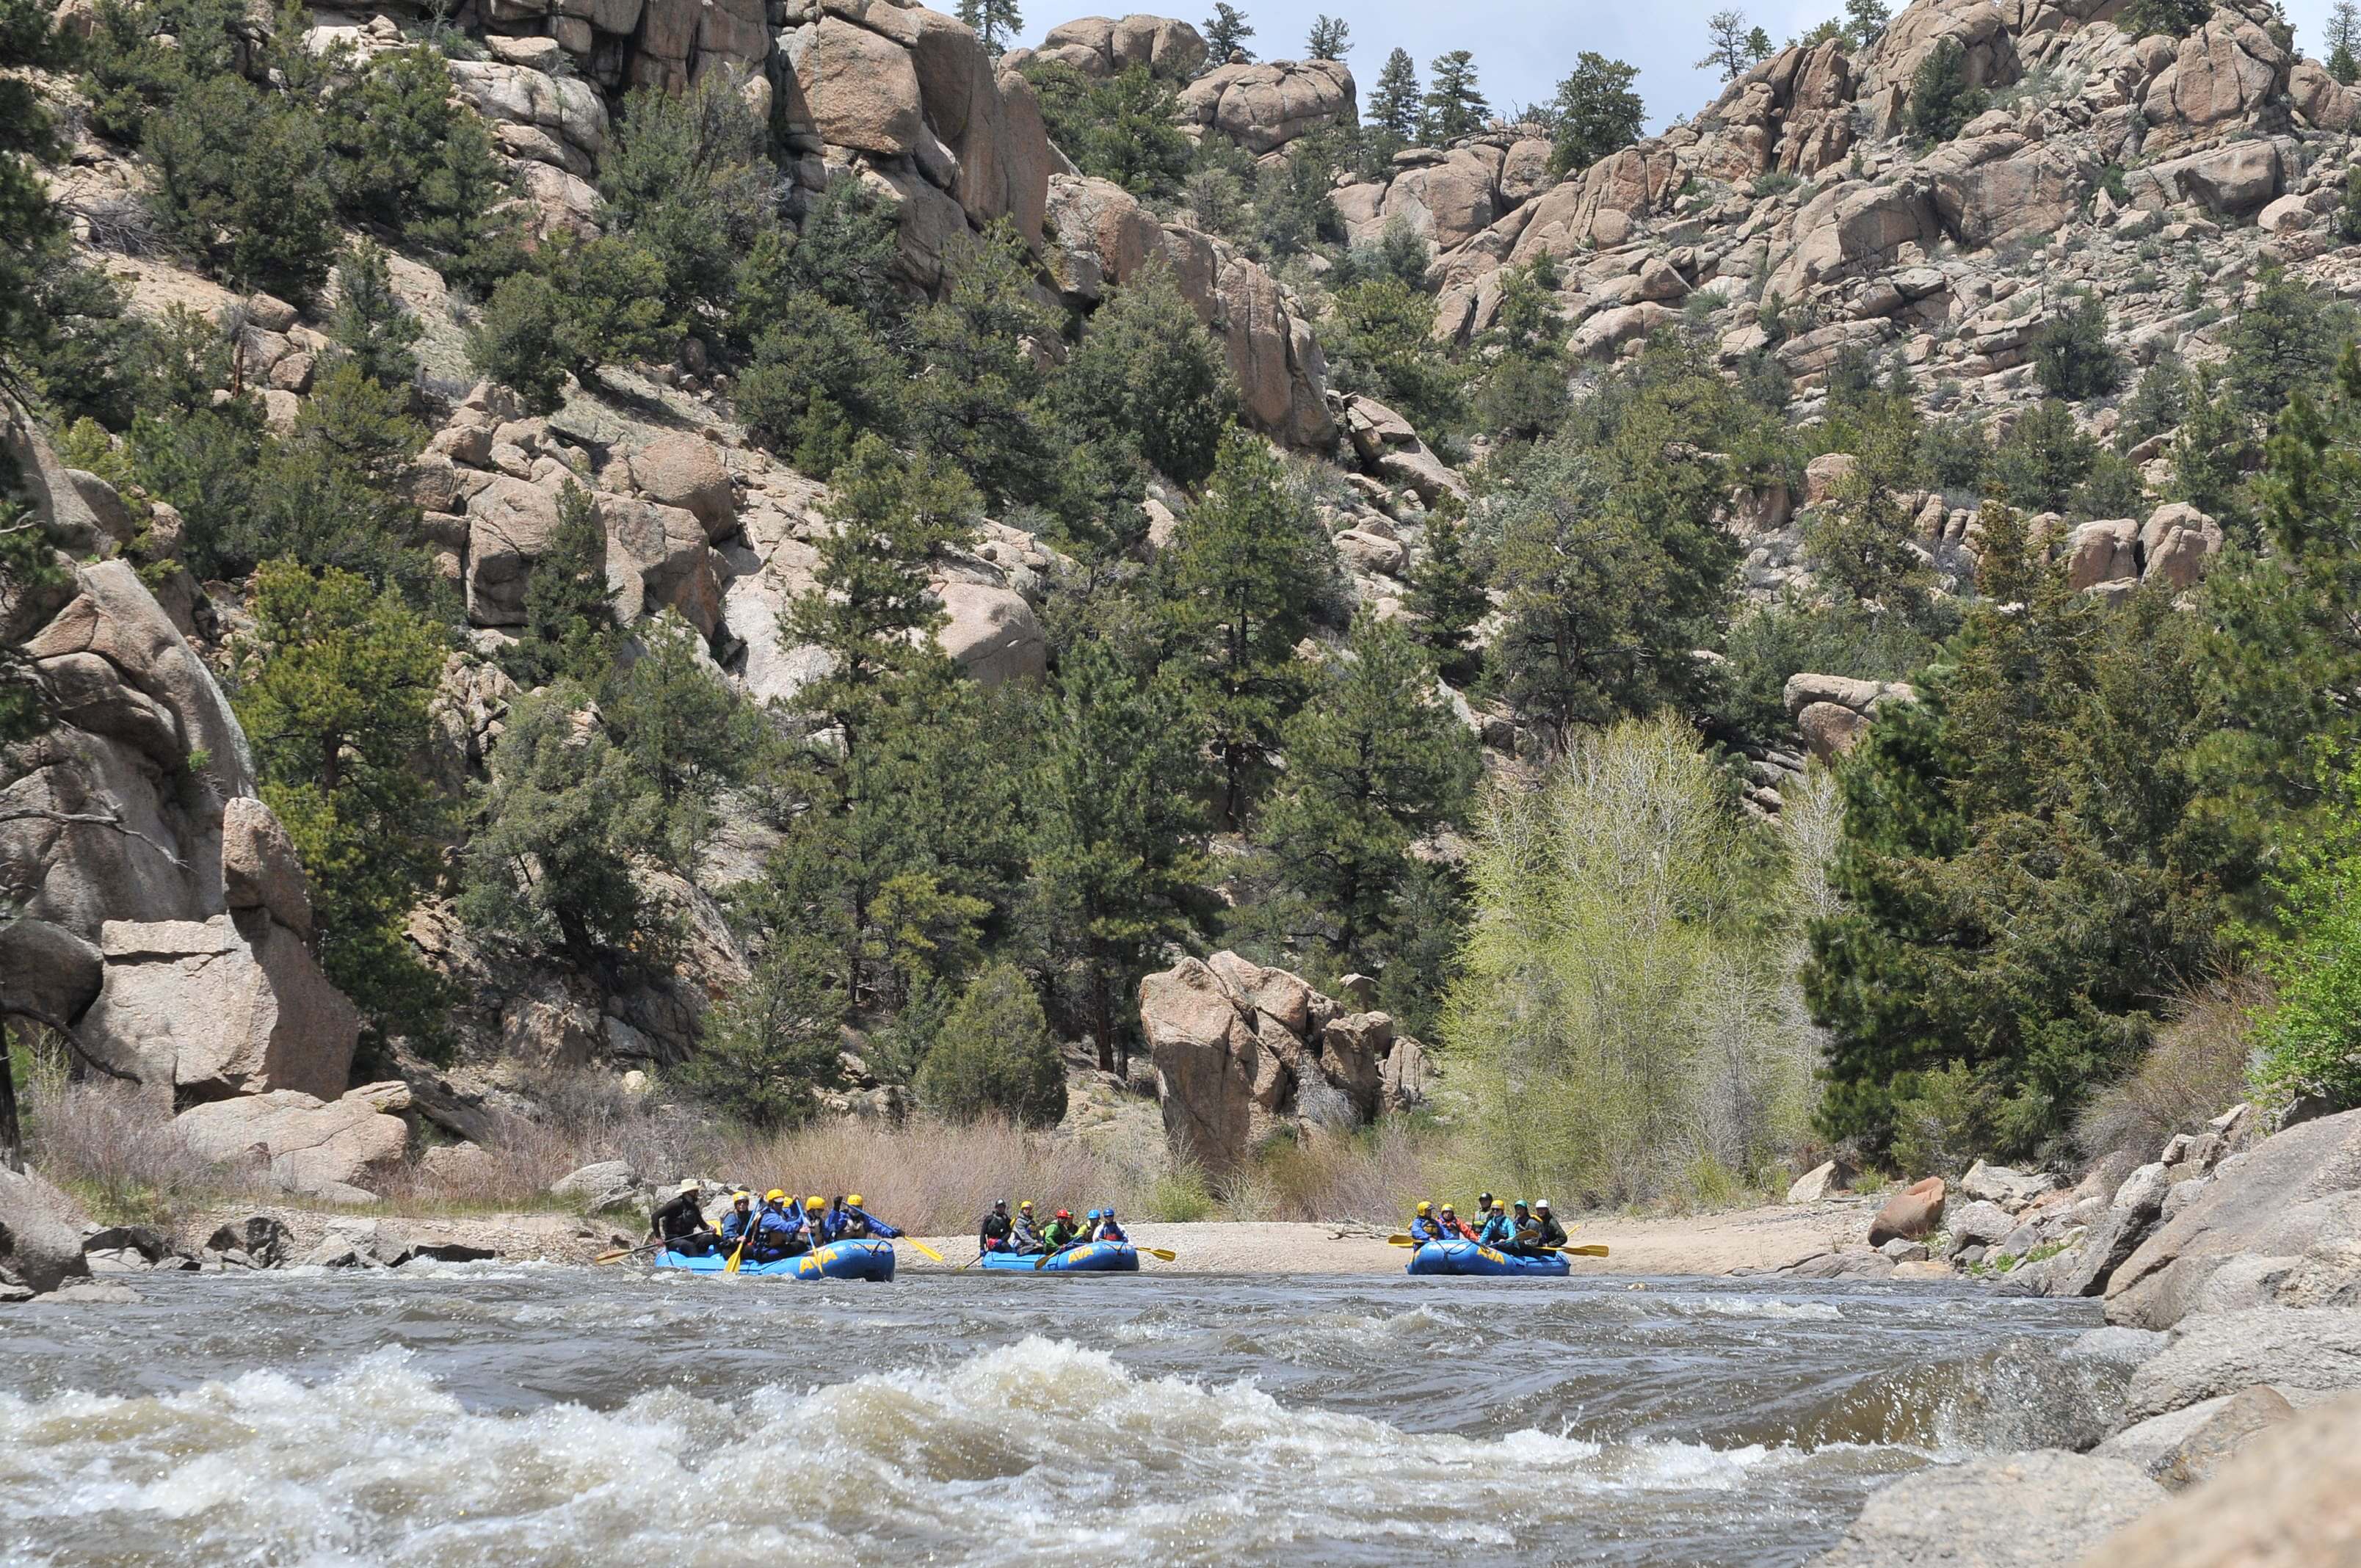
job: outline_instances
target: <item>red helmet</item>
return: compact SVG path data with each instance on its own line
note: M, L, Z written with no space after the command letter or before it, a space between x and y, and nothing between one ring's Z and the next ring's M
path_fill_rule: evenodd
M1072 1217L1070 1210L1060 1209L1056 1213L1056 1219L1071 1221Z

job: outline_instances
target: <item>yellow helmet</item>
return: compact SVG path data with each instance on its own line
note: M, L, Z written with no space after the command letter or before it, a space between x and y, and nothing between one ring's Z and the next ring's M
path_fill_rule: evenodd
M765 1199L766 1202L783 1202L786 1201L786 1195L783 1190L774 1189L765 1193Z
M825 1200L817 1194L807 1199L804 1206L807 1212L824 1212L827 1207Z
M1416 1212L1422 1216L1432 1213L1433 1207L1431 1201L1422 1201L1417 1205Z
M1035 1206L1032 1200L1025 1200L1020 1204L1020 1211L1030 1212Z
M858 1194L851 1194L847 1200L848 1206L860 1209L863 1204L863 1199Z
M731 1202L735 1204L749 1203L752 1196L749 1190L741 1189L734 1191L731 1195Z

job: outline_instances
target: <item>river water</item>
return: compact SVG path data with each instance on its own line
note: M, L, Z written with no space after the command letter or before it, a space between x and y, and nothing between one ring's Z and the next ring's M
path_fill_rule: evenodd
M2090 1304L2000 1299L1964 1288L1853 1286L1772 1290L1752 1281L1492 1280L909 1275L891 1285L705 1279L547 1266L413 1266L394 1273L158 1277L139 1281L145 1304L0 1310L0 1563L14 1564L302 1564L1300 1563L1798 1564L1834 1541L1875 1484L1925 1464L2090 1435L2119 1391L2094 1364L2058 1353L2099 1320Z

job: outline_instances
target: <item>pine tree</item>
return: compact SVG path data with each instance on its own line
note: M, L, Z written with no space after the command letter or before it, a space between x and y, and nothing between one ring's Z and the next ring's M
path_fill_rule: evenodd
M1016 0L959 0L958 17L974 31L995 60L1005 52L1010 42L1021 34L1025 25Z
M1914 73L1905 117L1907 128L1923 147L1948 141L1985 107L1989 96L1981 89L1971 86L1968 80L1965 50L1956 38L1946 36L1931 49Z
M1398 146L1406 146L1417 136L1422 95L1413 60L1406 50L1397 47L1389 53L1377 79L1365 112L1365 122L1385 137L1393 138Z
M924 1103L953 1121L969 1122L987 1114L1005 1115L1027 1126L1054 1126L1066 1113L1067 1093L1063 1066L1041 1005L1022 971L1004 961L987 966L973 978L948 1014L917 1084Z
M1317 578L1318 528L1305 503L1291 493L1279 462L1258 437L1235 431L1224 439L1204 496L1182 521L1165 576L1166 609L1177 641L1186 656L1190 708L1213 748L1221 774L1224 819L1235 828L1247 817L1258 770L1279 754L1282 727L1301 699L1303 676L1293 649L1305 631Z
M1158 472L1185 486L1199 484L1212 472L1221 439L1235 411L1235 382L1221 351L1179 289L1170 268L1158 260L1115 289L1086 323L1083 338L1054 386L1054 400L1071 426L1098 444L1127 444Z
M2296 389L2317 388L2330 377L2344 334L2332 327L2329 306L2278 259L2266 258L2258 269L2255 296L2233 316L2228 327L2229 356L2224 363L2224 383L2239 407L2261 425L2276 419Z
M1708 19L1708 51L1695 63L1695 69L1719 68L1723 80L1731 80L1744 73L1769 53L1769 39L1760 27L1751 28L1743 13L1735 9L1718 11Z
M800 695L799 705L825 714L841 731L845 754L855 756L890 681L941 660L930 634L944 619L930 587L930 565L937 554L970 540L980 508L972 487L940 459L927 455L908 461L874 436L864 436L840 474L828 511L832 531L820 541L812 589L792 601L779 629L783 647L813 644L829 656L829 674Z
M1440 146L1481 129L1491 109L1477 87L1477 74L1471 52L1462 49L1448 52L1430 62L1430 85L1422 101L1424 108L1420 139Z
M1432 511L1426 523L1424 547L1412 567L1408 608L1415 619L1419 638L1434 656L1444 678L1457 686L1468 686L1481 671L1481 656L1473 645L1476 628L1491 609L1482 573L1468 554L1464 506L1453 498Z
M818 1110L814 1089L837 1079L842 1045L840 992L830 967L833 956L818 943L785 938L774 941L755 965L750 979L705 1018L698 1047L678 1069L682 1087L706 1104L764 1129L793 1127L809 1119Z
M1203 70L1208 71L1231 63L1235 58L1251 61L1256 56L1244 47L1244 40L1253 36L1255 31L1241 10L1224 0L1216 0L1215 15L1203 22L1201 28L1207 49Z
M415 381L420 367L412 347L423 334L423 326L392 289L385 251L372 242L361 241L346 251L335 269L336 302L328 334L350 356L362 374L384 387L407 389Z
M590 679L609 665L615 629L611 592L606 574L607 538L604 524L590 494L570 480L562 485L557 502L558 523L544 554L531 565L522 598L527 623L508 658L511 677L531 687L562 675Z
M1644 122L1644 104L1632 88L1637 73L1634 67L1591 51L1580 52L1576 67L1557 87L1553 105L1559 122L1553 150L1552 167L1560 173L1581 170L1637 140Z
M1477 774L1475 740L1440 697L1433 666L1403 626L1365 612L1353 623L1343 659L1333 660L1287 735L1287 777L1266 810L1258 834L1282 881L1331 931L1337 961L1360 967L1371 940L1392 930L1397 897L1409 873L1411 843L1459 813Z
M1316 17L1307 38L1306 58L1312 60L1341 60L1351 49L1348 23L1323 13Z
M1205 830L1202 808L1189 784L1196 770L1198 737L1170 684L1138 681L1101 639L1079 643L1060 665L1058 708L1035 797L1039 822L1031 860L1058 946L1071 952L1102 1070L1115 1070L1118 1042L1127 1069L1129 1030L1117 1007L1162 944L1188 933L1192 895L1206 869L1197 847Z
M1891 20L1891 14L1883 0L1845 0L1845 19L1842 34L1850 49L1856 53L1865 51L1874 45Z
M765 738L758 714L714 672L701 637L674 611L634 627L636 654L609 674L598 689L601 719L623 757L635 796L644 804L639 839L647 850L692 877L716 824L716 797L745 780Z
M411 905L437 880L439 804L412 761L434 743L429 705L440 688L445 641L430 620L354 574L276 561L262 565L256 578L254 640L243 649L236 709L253 747L262 796L285 824L310 881L319 959L326 974L386 1033L424 1035L434 1031L445 998L403 937Z
M2336 0L2330 8L2323 38L2329 50L2325 65L2332 77L2342 84L2350 86L2361 76L2361 11L2353 0Z

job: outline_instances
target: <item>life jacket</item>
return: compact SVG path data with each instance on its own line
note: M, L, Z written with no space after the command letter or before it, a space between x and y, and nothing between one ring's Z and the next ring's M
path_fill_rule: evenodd
M979 1251L1005 1250L1012 1234L1012 1223L1008 1216L994 1211L987 1213L980 1223L978 1233Z
M1110 1217L1100 1222L1092 1239L1102 1242L1123 1243L1127 1242L1127 1236L1115 1221Z
M751 1209L741 1215L734 1207L724 1217L719 1227L721 1236L725 1241L734 1244L756 1223L758 1217Z
M862 1209L848 1206L844 1212L845 1216L840 1234L863 1238L872 1237L893 1239L905 1234L899 1229L877 1219Z

